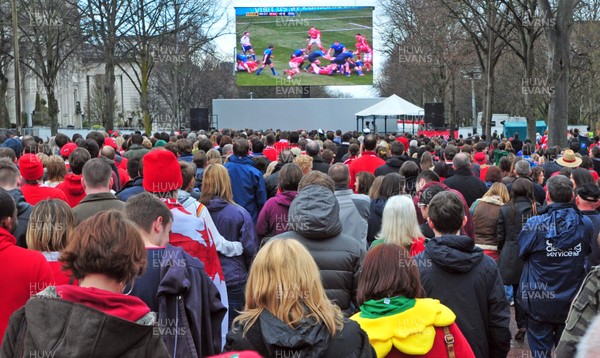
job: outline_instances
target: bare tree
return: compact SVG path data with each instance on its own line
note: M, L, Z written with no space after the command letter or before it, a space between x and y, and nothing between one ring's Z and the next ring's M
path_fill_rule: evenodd
M8 75L13 64L12 47L12 41L13 41L11 25L11 7L9 2L2 2L0 5L0 127L5 128L11 127L10 117L6 101L9 81Z
M79 1L71 0L74 5L78 6L82 17L82 29L84 34L88 39L87 44L93 47L97 52L101 53L104 64L104 72L103 89L106 98L115 98L115 67L121 60L123 56L123 50L120 45L120 41L131 32L131 22L130 20L133 15L131 8L131 0L89 0L81 2ZM103 120L106 130L111 130L114 128L115 108L113 101L108 101L103 111Z
M32 0L19 3L21 18L19 23L22 47L20 62L41 81L47 94L48 104L48 113L50 120L51 134L56 135L58 128L58 122L59 106L56 94L57 80L61 72L65 70L70 60L73 60L83 40L80 30L80 18L78 9L64 0Z
M548 44L547 53L548 78L554 89L549 105L548 116L548 125L549 133L548 137L549 145L555 145L566 146L567 140L565 133L568 121L568 102L569 96L568 92L569 84L570 52L570 37L574 11L577 0L557 0L555 9L552 8L549 0L539 0L540 14L542 20L545 25L545 32Z
M485 76L484 111L482 126L486 135L491 137L491 123L493 108L495 73L495 69L506 45L503 41L498 41L500 35L505 36L512 31L510 23L506 21L508 10L506 6L493 0L437 0L445 6L455 20L458 21L471 40L475 49L479 65L483 70Z

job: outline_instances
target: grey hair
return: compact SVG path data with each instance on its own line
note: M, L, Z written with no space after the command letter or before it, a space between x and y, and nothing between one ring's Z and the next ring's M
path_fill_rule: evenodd
M517 175L521 177L528 177L531 173L531 167L529 162L525 160L519 160L515 165L515 170Z

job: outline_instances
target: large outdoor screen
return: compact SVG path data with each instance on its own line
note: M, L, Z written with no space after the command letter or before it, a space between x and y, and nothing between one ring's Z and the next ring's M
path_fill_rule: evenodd
M236 27L237 41L235 57L236 81L239 86L296 86L373 85L373 22L372 17L373 7L300 7L250 7L236 8Z

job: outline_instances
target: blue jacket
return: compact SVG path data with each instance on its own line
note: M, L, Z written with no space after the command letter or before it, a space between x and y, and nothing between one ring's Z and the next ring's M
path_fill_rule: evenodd
M233 155L229 157L229 162L225 164L229 174L231 182L234 201L239 205L247 210L251 216L254 223L256 223L259 213L267 200L265 184L261 172L253 166L253 160L247 157L240 157Z
M115 194L121 201L126 202L130 197L145 191L142 184L143 179L142 177L138 177L126 183L120 191Z
M590 219L586 217L571 203L563 204L556 203L547 206L538 215L528 219L516 240L519 244L521 257L525 263L520 282L520 288L521 292L518 297L524 310L536 321L551 323L564 323L567 317L571 303L585 277L585 258L589 251L594 229Z
M227 286L243 284L247 281L248 273L251 262L258 250L258 241L256 236L254 223L248 212L241 206L229 203L221 198L214 198L206 206L217 229L224 238L229 241L242 243L243 251L242 256L231 257L227 257L219 253L219 258L221 263Z

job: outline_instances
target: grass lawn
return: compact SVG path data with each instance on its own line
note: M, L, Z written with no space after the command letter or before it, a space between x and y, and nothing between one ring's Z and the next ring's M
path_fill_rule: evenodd
M372 70L361 77L353 71L351 77L346 77L342 74L320 75L304 72L296 75L290 80L286 80L287 74L283 71L289 68L288 62L293 51L299 48L307 48L307 39L309 27L314 26L321 31L321 42L326 52L334 41L338 40L350 50L355 50L355 34L360 33L367 38L367 42L372 46L372 8L345 10L303 12L294 17L237 17L236 21L237 41L237 51L241 54L241 46L238 42L245 31L249 31L252 45L259 63L261 62L263 52L270 44L274 45L272 60L279 76L273 76L269 68L263 69L260 76L242 71L237 73L236 81L239 86L296 86L363 85L372 85L373 81ZM321 58L321 66L328 65L329 61ZM312 51L318 50L317 46L313 44ZM304 66L309 65L306 61Z

